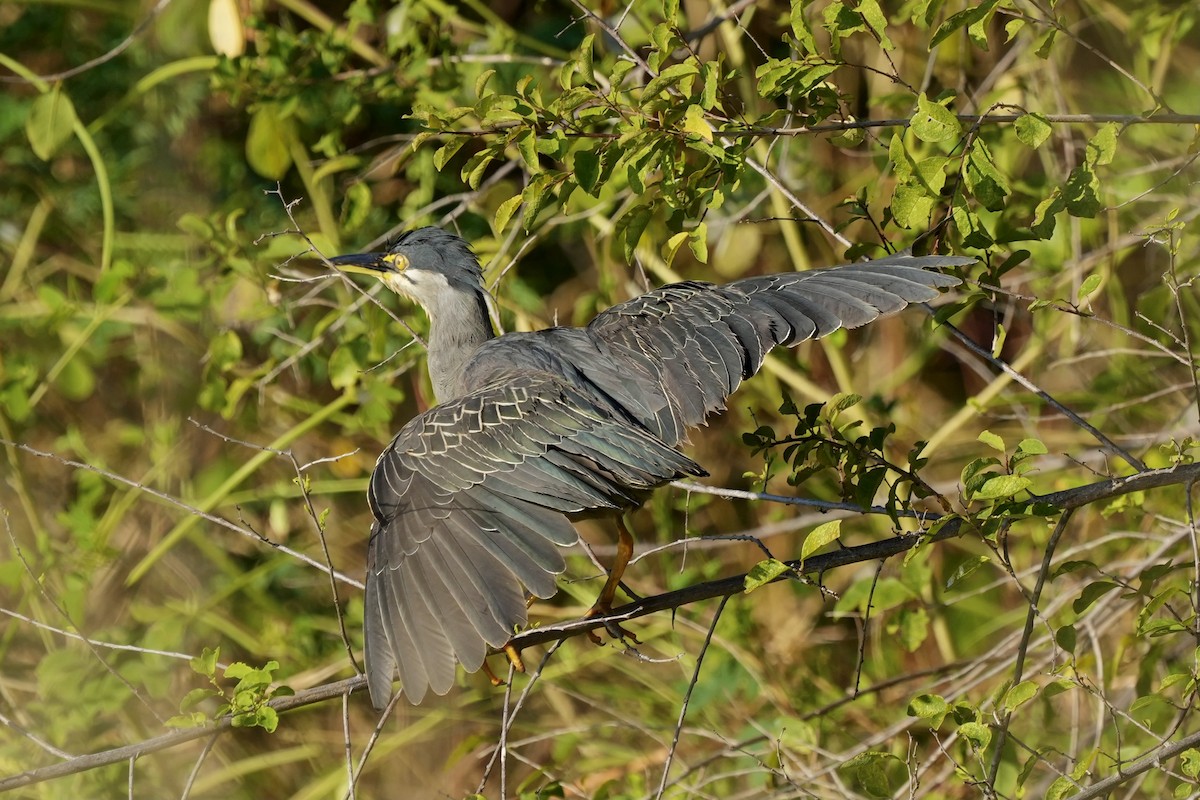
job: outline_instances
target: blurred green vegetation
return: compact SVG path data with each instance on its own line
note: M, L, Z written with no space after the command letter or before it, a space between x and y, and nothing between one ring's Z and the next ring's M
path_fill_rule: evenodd
M1195 3L989 0L614 3L246 0L0 4L0 614L0 778L171 732L170 718L246 707L238 730L16 790L16 796L296 798L356 796L462 797L476 791L502 740L505 764L486 773L485 796L648 797L702 797L1059 797L1121 772L1126 796L1193 796L1200 755L1192 748L1139 772L1128 764L1197 734L1198 547L1189 494L1180 485L1101 500L1065 517L1028 499L1103 478L1193 462L1196 436L1196 118L1195 69L1200 66ZM273 716L260 710L273 678L300 692L353 675L361 643L360 581L369 524L364 481L383 442L432 398L422 367L424 317L374 289L331 276L318 256L364 249L409 226L454 226L476 245L508 331L579 322L653 284L808 268L913 245L982 257L941 315L1044 392L1016 382L917 311L772 357L718 423L694 436L693 451L717 485L832 501L869 499L964 515L970 533L899 556L732 598L715 623L712 601L637 621L637 652L571 639L554 652L504 738L505 693L473 674L448 696L397 709L379 731L364 695ZM635 562L625 580L645 596L748 570L770 553L787 560L833 540L826 516L785 505L663 488L633 520L647 547L694 538ZM593 601L600 572L579 554L555 599L532 608L542 623L575 618ZM857 545L917 526L879 515L843 518L837 542ZM579 525L606 559L613 534L599 521ZM862 402L806 411L839 391Z

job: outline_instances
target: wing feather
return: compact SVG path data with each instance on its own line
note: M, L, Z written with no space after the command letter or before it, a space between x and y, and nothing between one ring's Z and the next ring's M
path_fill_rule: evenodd
M638 407L624 406L625 411L670 445L684 440L688 427L702 423L708 415L724 408L727 396L759 369L765 356L774 346L791 345L847 327L858 327L882 316L897 312L911 303L932 300L941 289L956 285L959 279L936 270L973 263L969 258L899 254L872 261L819 270L747 278L724 286L695 282L672 284L614 307L597 316L586 329L598 351L610 354L608 368L627 366L646 376L641 395L655 399ZM585 364L578 369L602 391L609 392L612 380L607 373L592 373Z
M366 667L372 702L379 709L388 703L397 671L409 700L418 704L429 690L442 695L453 686L457 663L477 670L489 647L501 647L526 620L525 591L544 598L556 592L555 578L565 567L562 549L578 539L566 513L630 505L637 501L635 492L680 476L704 474L696 464L646 430L597 404L560 376L518 370L462 398L443 404L408 422L380 458L368 489L376 524L369 548L365 619Z

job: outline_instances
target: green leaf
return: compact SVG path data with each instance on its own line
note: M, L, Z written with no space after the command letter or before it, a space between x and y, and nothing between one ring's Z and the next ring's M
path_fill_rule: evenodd
M956 116L943 105L929 100L923 92L918 97L918 110L911 120L911 127L915 135L924 142L940 142L957 138L961 133L961 126Z
M867 751L856 756L845 763L843 768L852 772L854 777L866 792L875 797L890 797L894 791L885 768L888 764L900 762L898 758L889 753L874 751Z
M475 82L474 87L475 94L478 99L482 99L485 95L488 84L497 71L489 68L480 73Z
M802 545L800 557L802 563L816 551L840 538L840 520L832 520L818 526L807 535Z
M899 634L901 642L907 652L914 653L925 642L929 633L929 616L923 607L913 609L904 609L900 610Z
M897 607L914 599L915 595L912 589L896 578L885 578L880 580L866 579L856 584L860 589L861 593L848 591L843 595L843 600L850 599L857 603L855 609L861 612L866 611L867 603L871 604L872 611L881 613ZM840 602L837 607L846 609Z
M1077 299L1081 301L1085 299L1097 289L1102 281L1102 277L1098 274L1091 274L1082 282L1077 292Z
M610 84L612 88L609 95L610 101L616 102L615 94L620 88L624 80L629 74L634 69L635 65L632 60L626 60L622 59L617 61L609 77Z
M336 347L328 359L328 372L330 384L334 389L345 389L356 385L362 376L362 368L350 346L344 345Z
M240 680L252 672L255 669L245 662L233 662L224 670L224 677L235 680Z
M688 243L694 258L701 264L707 263L708 259L707 232L708 232L707 223L702 221L688 234Z
M1036 149L1048 139L1054 129L1043 115L1035 113L1028 113L1018 118L1014 124L1017 136L1020 141L1030 147Z
M713 129L705 118L704 111L700 105L693 104L687 107L680 125L680 130L685 133L695 135L708 142L713 142Z
M1161 608L1173 599L1178 598L1183 603L1188 603L1188 598L1184 591L1176 586L1170 586L1155 594L1139 611L1136 620L1135 632L1140 636L1154 636L1174 632L1174 626L1179 624L1177 620L1171 619L1155 619L1155 616Z
M977 722L966 722L960 726L958 732L960 736L971 744L974 749L978 750L982 750L986 748L990 742L991 738L991 730L984 724Z
M668 240L663 249L663 259L665 263L669 265L673 263L675 256L689 236L689 231L681 231L672 235Z
M623 216L618 224L618 230L622 231L623 255L627 261L632 262L642 235L651 220L651 210L645 206L637 206Z
M553 198L553 194L550 190L554 184L554 178L549 172L543 172L532 178L523 191L521 196L525 204L522 220L522 224L525 230L531 230L538 214L546 207Z
M898 225L905 228L920 227L925 227L927 223L934 204L934 199L923 188L909 184L903 184L896 187L890 206L892 215Z
M72 102L59 83L52 90L37 97L32 103L25 125L25 131L32 150L43 161L49 160L72 135L78 118Z
M877 0L860 0L856 10L862 17L877 38L881 49L886 51L894 49L894 45L887 35L887 20Z
M342 226L345 232L350 233L358 230L367 219L372 209L372 195L370 186L364 181L356 181L348 186L344 196L341 215Z
M950 705L942 696L934 694L922 694L912 699L909 704L907 710L908 715L927 720L933 730L939 729L950 710Z
M964 172L965 183L970 192L987 210L1000 211L1005 207L1004 199L1010 191L1007 181L1001 172L996 167L989 149L981 138L976 138L972 143L967 154Z
M986 38L980 35L988 19L998 4L1000 0L986 0L986 2L970 6L967 10L954 14L939 26L932 38L929 45L930 51L955 32L963 28L968 28L969 35L974 43L983 50L987 50Z
M471 189L478 189L487 168L495 158L496 152L489 148L473 154L467 161L461 172L461 176Z
M1076 781L1067 776L1060 776L1054 780L1046 791L1045 800L1062 800L1078 791L1078 785Z
M672 65L662 70L659 75L647 83L642 95L643 102L653 99L671 86L677 84L684 79L698 73L698 67L694 61L689 61Z
M468 141L470 137L464 136L452 136L447 139L444 144L435 151L433 157L433 164L436 170L441 171L445 168L446 164L463 146Z
M829 418L833 419L843 412L860 404L862 400L861 395L851 392L837 394L827 402L826 407Z
M1027 438L1020 441L1015 449L1017 453L1033 456L1038 455L1044 455L1048 453L1048 449L1044 443L1038 439L1032 438Z
M522 196L518 194L511 197L501 203L496 210L493 222L493 232L498 236L506 229L513 215L520 206L523 200Z
M1098 215L1102 208L1099 197L1099 181L1089 163L1083 163L1075 167L1071 172L1063 189L1063 199L1067 212L1073 216L1087 218L1093 218Z
M1038 691L1038 685L1034 682L1030 680L1025 680L1008 689L1000 705L1010 713L1037 695Z
M1012 475L997 475L986 480L973 494L973 499L984 500L998 499L1011 497L1019 492L1028 488L1032 483L1027 477Z
M215 675L216 665L220 652L220 648L211 649L204 647L201 655L190 660L189 664L193 671L204 676L211 676Z
M531 174L540 172L542 168L538 158L537 149L537 137L533 130L529 128L520 131L516 136L515 141L517 148L526 167Z
M775 580L779 577L791 571L790 567L785 563L776 559L770 558L759 562L747 573L744 582L744 592L748 594L761 587Z
M580 188L592 196L597 196L596 192L600 169L600 156L595 152L587 150L579 150L574 155L574 174Z
M945 587L948 590L964 580L985 564L989 563L989 558L985 556L979 556L964 560L946 582Z
M1053 49L1054 43L1057 37L1058 29L1053 27L1047 26L1047 28L1039 35L1035 49L1035 54L1043 60L1048 58Z
M1085 560L1068 560L1056 567L1051 576L1052 580L1064 575L1070 574L1084 569L1093 570L1098 569L1093 562Z
M66 399L76 402L84 401L93 394L96 386L96 374L81 357L77 356L64 363L62 368L54 380L54 385L63 395Z
M1194 780L1200 777L1200 750L1193 748L1189 748L1179 754L1179 770L1186 776Z
M1129 714L1143 724L1148 725L1152 723L1154 717L1170 713L1171 705L1167 699L1156 694L1140 696L1129 705Z
M914 172L915 165L913 159L909 156L902 137L894 132L889 142L889 156L896 179L901 182L907 182Z
M977 478L989 468L1000 464L999 458L991 457L975 459L968 463L963 469L960 475L960 481L965 485L971 484L977 482Z
M292 167L292 143L294 136L294 127L290 117L285 117L277 104L269 103L258 107L251 117L245 145L246 158L252 169L261 176L270 180L281 180Z
M793 0L790 4L789 23L792 34L801 52L812 52L815 48L815 41L805 16L805 10L808 4L799 0Z
M1031 230L1039 239L1048 239L1052 237L1055 229L1057 213L1065 209L1066 205L1060 191L1056 188L1050 196L1041 201L1036 208Z
M1078 598L1073 602L1072 607L1073 611L1078 615L1083 613L1093 604L1099 599L1112 590L1119 588L1117 584L1110 581L1104 580L1091 583L1085 587Z
M1057 645L1063 650L1069 653L1073 653L1075 649L1077 641L1077 633L1074 626L1069 624L1061 627L1055 632L1055 640Z
M595 86L597 83L594 70L593 54L595 34L590 33L585 35L578 48L579 56L579 71L588 84Z
M269 733L273 732L277 729L278 723L278 714L275 709L270 706L264 705L257 710L255 724L258 727L262 728Z
M700 97L700 106L706 110L713 110L718 107L717 99L720 75L720 68L717 62L711 61L705 61L701 67L702 81L702 87Z
M1101 127L1097 134L1088 142L1085 158L1087 162L1095 166L1102 166L1111 163L1115 154L1118 128L1116 123L1108 123Z
M935 156L922 159L915 164L913 179L932 197L939 195L945 185L946 177L946 167L950 161L949 157Z
M982 443L1002 453L1006 452L1005 444L1002 438L996 434L988 430L984 430L978 435L977 440Z

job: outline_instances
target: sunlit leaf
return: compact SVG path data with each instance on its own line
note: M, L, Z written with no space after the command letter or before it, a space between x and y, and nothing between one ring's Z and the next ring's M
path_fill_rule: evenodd
M73 103L60 85L56 85L52 90L37 97L33 102L26 120L25 130L32 150L41 160L49 160L72 135L77 118Z
M747 573L744 582L744 591L748 594L765 585L772 582L782 575L792 570L787 564L778 560L771 558L759 562Z
M833 520L820 525L811 531L805 538L801 550L801 561L805 560L818 550L840 538L840 520Z

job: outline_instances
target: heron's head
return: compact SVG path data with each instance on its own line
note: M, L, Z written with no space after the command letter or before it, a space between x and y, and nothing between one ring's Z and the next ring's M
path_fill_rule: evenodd
M464 240L457 235L436 227L423 227L406 232L393 241L385 251L338 256L329 260L342 271L371 275L379 279L391 290L416 300L428 309L438 296L448 291L463 292L483 292L482 272L476 257Z

